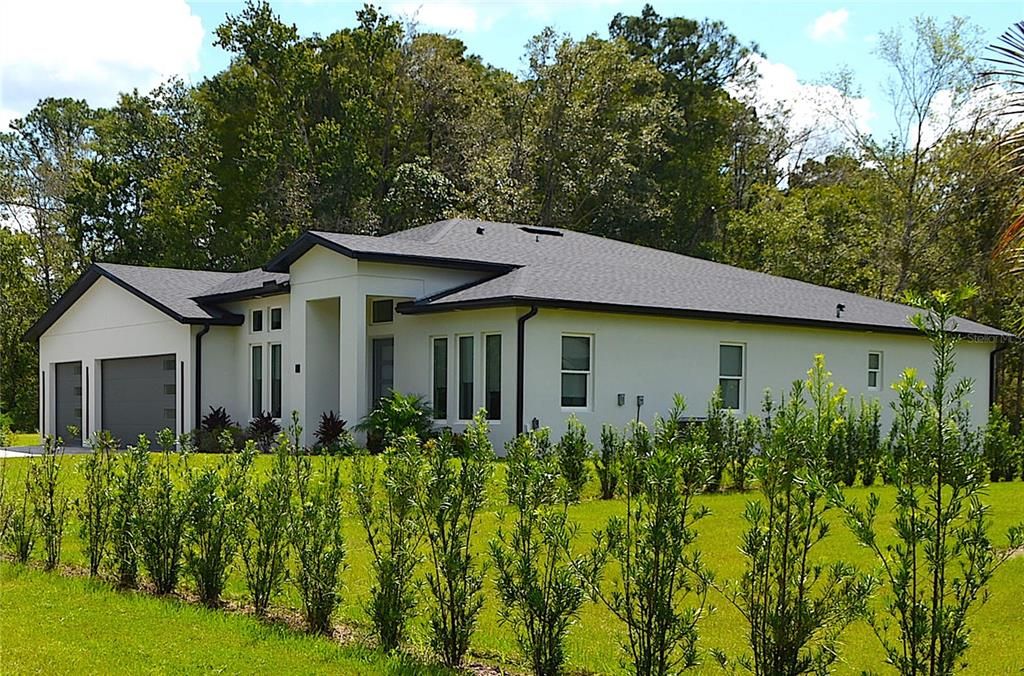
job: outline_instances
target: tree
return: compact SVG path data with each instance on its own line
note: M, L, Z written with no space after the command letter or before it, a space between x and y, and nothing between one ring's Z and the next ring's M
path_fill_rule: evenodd
M951 675L965 664L970 632L968 620L972 608L984 600L985 589L996 569L1024 542L1024 523L1009 529L1007 551L998 551L989 537L988 507L984 504L985 466L971 429L964 399L972 382L955 380L957 334L955 316L972 293L968 288L953 293L935 292L930 296L909 299L924 311L912 318L915 326L931 340L934 357L930 389L911 368L906 370L895 386L898 398L893 407L896 417L894 447L887 480L896 487L894 531L895 544L882 545L876 520L881 499L873 492L863 507L836 490L831 497L846 516L846 523L859 542L873 552L890 590L881 611L869 615L870 623L885 652L888 663L904 674Z

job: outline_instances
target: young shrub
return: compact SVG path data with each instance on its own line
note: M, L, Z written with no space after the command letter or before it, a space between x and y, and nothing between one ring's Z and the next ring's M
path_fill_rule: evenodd
M139 551L141 547L141 524L142 498L144 487L148 484L149 466L149 441L145 435L140 435L136 445L128 447L125 452L119 455L114 477L111 529L111 557L118 583L122 588L135 588L138 582Z
M430 438L434 432L434 424L431 407L422 395L408 394L392 391L389 395L381 399L374 410L366 416L356 428L367 433L367 447L371 452L378 453L388 445L394 443L408 431L412 431L421 441Z
M139 531L140 537L142 561L157 594L169 594L175 591L179 580L183 554L183 533L189 506L182 490L175 485L175 476L180 474L181 462L171 457L175 446L174 434L168 429L162 429L157 436L162 452L159 459L151 462L150 480L144 489Z
M515 520L509 530L499 526L497 535L489 544L492 560L497 571L496 584L503 605L500 616L501 622L513 628L520 646L535 673L541 676L555 676L563 672L566 634L577 617L585 595L582 581L568 558L578 528L568 520L568 488L551 456L542 454L536 443L535 434L521 434L507 445L507 492L509 501L516 509Z
M869 487L873 485L878 474L879 468L882 461L883 449L881 437L881 408L878 399L865 400L862 396L856 423L856 436L860 445L857 453L859 470L863 486Z
M1012 433L1009 421L1002 413L1000 406L994 405L991 410L988 423L984 430L983 443L983 454L989 473L990 481L1013 481L1016 476L1020 459L1019 441Z
M733 445L733 456L731 464L731 474L734 488L740 491L746 490L750 471L750 464L761 437L761 421L754 415L748 415L738 426L736 439Z
M331 627L331 617L340 599L340 578L346 553L342 527L343 499L339 459L326 455L315 472L309 455L296 453L294 460L294 488L298 504L292 512L290 536L298 566L294 581L301 595L305 621L310 631L327 634Z
M721 395L720 388L715 388L709 400L707 408L705 425L707 442L707 450L710 474L707 490L716 492L722 485L722 477L731 460L730 442L735 425L735 417L732 412L723 408L724 404Z
M427 584L434 601L430 617L430 631L433 648L444 663L453 668L460 666L467 651L483 601L480 565L471 545L478 515L484 504L486 482L492 470L493 450L489 440L485 413L481 409L466 429L463 447L457 451L449 433L420 445L418 461L419 471L412 493L417 513L428 545L430 570L427 574Z
M556 450L560 471L565 480L568 499L574 503L579 502L589 477L587 461L592 452L592 446L587 438L586 427L573 415L567 420L567 428L556 446Z
M314 433L316 441L316 448L323 451L332 453L347 450L346 446L352 446L351 436L347 429L347 421L337 416L332 409L332 411L322 413L318 426Z
M10 416L0 410L0 448L5 448L10 445L12 434L11 435L12 420Z
M267 453L270 449L277 435L281 433L281 425L271 416L269 412L261 412L260 415L251 420L247 429L247 435L254 442L261 453Z
M291 519L293 484L291 473L291 458L296 453L300 429L293 417L292 436L294 443L284 434L279 435L275 444L273 460L265 480L244 494L244 512L240 550L249 596L257 615L265 615L275 595L281 590L287 570L288 536Z
M696 546L696 524L709 513L706 507L697 506L696 497L705 489L711 476L707 452L707 428L701 428L691 436L683 433L672 415L656 421L653 438L638 424L623 451L625 515L611 518L604 529L595 533L596 545L582 566L577 566L593 598L606 606L626 627L629 662L635 673L646 676L674 673L697 665L698 623L706 615L710 575ZM611 561L618 577L609 586L600 577Z
M45 570L53 570L59 564L70 499L63 485L61 474L61 468L64 451L59 439L48 436L43 439L43 453L38 462L31 464L32 482L32 495L40 536L43 542L45 555L44 564Z
M16 507L11 498L8 486L7 477L7 457L0 458L0 546L7 542L7 537Z
M876 520L881 499L873 492L863 507L837 491L833 497L845 514L846 522L858 541L875 554L889 588L882 607L868 617L889 663L903 674L949 675L965 667L970 635L969 616L980 600L983 604L992 575L1024 542L1024 523L1010 528L1007 549L999 551L989 538L988 506L982 502L985 491L985 470L970 430L966 397L971 381L954 382L956 345L955 316L971 294L970 290L954 293L934 292L928 300L912 299L926 314L912 317L913 324L930 339L933 349L932 385L929 389L912 368L905 371L894 387L898 398L894 405L896 420L890 442L893 448L889 478L896 491L893 526L896 544L882 544Z
M418 552L422 537L412 498L417 476L420 440L413 434L407 433L386 449L382 460L384 467L382 479L379 470L380 464L374 459L359 455L354 461L352 486L358 517L365 533L372 556L373 583L367 608L380 648L389 652L397 649L405 638L407 626L416 607L414 571L421 558Z
M37 514L33 502L33 486L32 481L35 460L30 458L26 460L27 465L23 477L23 483L20 502L12 507L10 518L10 540L12 552L16 562L23 564L28 563L35 545L37 533Z
M81 466L85 485L82 498L76 501L80 523L80 534L83 544L83 549L89 562L89 574L94 577L98 575L112 536L112 513L114 502L114 461L112 454L115 448L115 442L109 432L101 431L92 437L92 452L83 459Z
M622 451L625 439L616 427L607 424L602 427L600 453L595 453L593 459L596 473L599 481L601 499L606 500L614 499L618 488L621 470L621 459Z
M215 466L194 468L186 474L185 493L187 512L185 531L185 558L186 568L194 581L201 601L208 606L216 606L219 602L243 533L245 501L248 473L256 452L254 444L249 441L240 453L231 453ZM230 433L225 432L221 442L223 448L231 449Z
M852 567L840 561L819 562L815 547L829 535L827 491L835 476L827 466L827 451L834 435L844 424L839 408L844 396L833 387L822 356L817 356L807 382L795 381L788 400L784 400L772 418L771 433L762 443L762 458L756 470L762 499L749 501L743 516L748 526L740 548L746 560L745 572L725 596L748 620L751 654L738 657L739 664L757 674L826 673L838 657L838 638L845 626L862 614L874 584L869 578L858 576ZM812 400L810 410L805 402L805 394Z

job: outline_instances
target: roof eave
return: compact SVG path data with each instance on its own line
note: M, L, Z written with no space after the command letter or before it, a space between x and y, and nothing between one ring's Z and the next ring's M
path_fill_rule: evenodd
M213 307L208 307L201 303L202 308L214 316L208 318L194 317L186 317L177 312L113 274L94 262L25 333L21 339L26 342L37 342L42 335L100 278L105 278L180 323L185 324L242 325L244 317Z
M197 303L215 305L223 303L286 294L290 293L290 282L268 282L259 287L231 292L192 297Z
M491 298L448 302L407 301L396 305L398 313L409 315L435 313L447 311L481 309L522 305L534 305L545 308L638 315L659 316L763 324L797 326L838 330L867 331L908 335L921 334L916 328L909 324L905 327L852 322L842 322L790 317L785 317L675 308L639 306L511 295ZM980 333L958 330L959 335L990 341L1013 341L1014 335L1002 333Z

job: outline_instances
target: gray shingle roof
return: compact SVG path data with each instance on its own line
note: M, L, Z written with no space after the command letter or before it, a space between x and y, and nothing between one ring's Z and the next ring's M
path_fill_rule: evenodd
M286 273L269 272L258 268L239 273L234 273L222 281L208 288L199 295L203 297L213 297L261 290L268 286L278 287L287 283L290 276Z
M315 233L320 238L354 252L393 255L508 266L511 270L482 282L404 306L403 312L439 311L458 307L537 303L565 307L588 307L656 314L673 314L879 330L912 330L909 317L918 311L905 305L686 256L571 231L552 228L542 229L515 224L457 219L430 224L384 237ZM961 333L1000 337L1010 334L963 318L957 324ZM846 307L839 317L835 316L838 303Z
M212 307L199 305L194 298L204 295L208 289L224 283L234 277L235 273L216 272L149 267L102 263L97 263L96 266L107 272L179 317L188 320L221 319L226 313Z

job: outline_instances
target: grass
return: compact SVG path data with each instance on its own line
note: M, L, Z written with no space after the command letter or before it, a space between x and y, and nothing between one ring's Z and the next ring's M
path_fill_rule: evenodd
M49 588L67 584L74 599L88 592L99 606L121 602L107 599L113 593L80 580L66 580L34 573L16 573L6 566L0 592L0 662L20 670L33 670L34 658L22 644L42 642L56 664L73 664L78 669L114 658L92 643L66 639L47 622L59 622L62 594ZM990 601L973 614L969 673L986 674L1016 672L1024 662L1024 643L1017 638L1024 632L1024 614L1021 610L1020 590L1024 588L1024 557L1015 557L998 572L992 584ZM226 635L222 660L229 660L230 646L239 646L238 632L249 638L244 650L261 650L266 659L290 660L291 651L308 645L310 666L296 666L295 670L316 671L321 659L363 659L361 672L387 672L388 664L371 662L366 654L351 656L322 646L323 640L292 638L247 624L239 618L194 620L194 629L184 625L178 638L187 646L189 637L203 639L203 646L210 645L208 627ZM736 580L744 564L738 547L744 526L741 515L745 504L754 494L725 493L703 497L712 514L700 524L698 544L720 581ZM577 672L618 673L623 635L621 627L605 608L587 603L569 636L568 655L571 667ZM370 559L362 531L351 516L344 521L349 550L343 600L335 619L350 625L366 627L365 605L370 577ZM511 629L498 623L498 604L491 579L487 581L487 596L472 651L493 661L520 663ZM743 652L747 641L742 617L721 597L713 599L718 610L701 625L702 647L718 647L733 655ZM864 621L848 628L837 673L850 674L885 670L877 641ZM1004 543L1006 529L1021 517L1020 503L1024 500L1024 482L991 485L989 495L995 542ZM597 485L592 481L583 504L571 508L571 516L580 524L580 547L590 546L590 533L603 526L609 517L622 512L622 502L596 500ZM868 552L857 545L842 525L836 523L830 538L815 552L823 560L842 558L867 569L874 564ZM496 530L503 507L504 464L498 463L488 491L488 505L474 543L482 554ZM149 653L139 637L137 670L160 670L168 664L156 638ZM84 566L76 523L71 523L66 538L64 562ZM169 604L174 613L206 618L205 611L185 609L171 602L128 597L132 603L145 605L147 615L168 612L147 604ZM75 469L81 456L66 457L68 488L74 496L81 493L81 476ZM420 612L411 636L417 650L426 649L426 613ZM226 596L243 600L246 591L240 570L234 571ZM290 587L275 603L296 609L301 604L294 589ZM882 500L882 515L892 503L894 492L886 486L874 487ZM8 459L11 481L25 469L27 459ZM217 462L217 456L192 456L190 463ZM849 493L857 499L866 499L869 489L853 488ZM25 616L47 618L19 630ZM718 667L707 663L699 673L718 673ZM271 458L260 457L256 469L262 472ZM27 602L7 600L22 593L31 599ZM105 650L117 651L117 639L111 639ZM181 664L207 668L193 658ZM83 602L81 613L86 616L93 612ZM45 600L56 599L56 607Z
M37 445L41 445L41 436L37 433L11 433L9 444L12 447Z
M3 563L0 568L0 648L4 673L104 673L175 672L353 673L424 674L424 668L407 659L389 658L359 646L344 646L325 638L309 636L285 627L261 623L252 618L142 594L115 592L107 584L83 578L69 578Z

